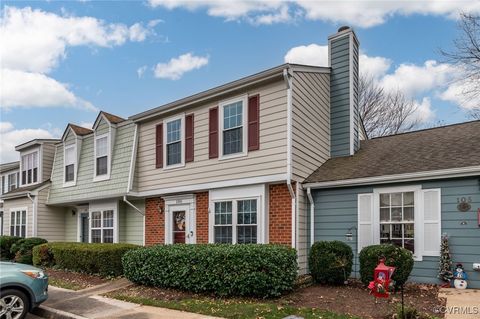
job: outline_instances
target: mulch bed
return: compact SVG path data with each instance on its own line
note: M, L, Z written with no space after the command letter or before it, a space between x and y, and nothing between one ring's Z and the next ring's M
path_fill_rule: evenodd
M81 273L49 268L45 270L48 276L51 283L59 282L78 287L78 289L83 289L106 283L110 280L98 276Z
M348 314L358 316L364 318L373 318L377 319L392 318L392 314L395 312L396 306L401 301L400 293L392 295L389 299L379 299L377 304L366 288L359 282L352 282L346 286L336 286L314 285L308 287L296 289L295 291L279 299L271 300L251 300L249 301L268 302L299 307L317 308L334 312L340 314ZM420 312L442 318L444 315L434 313L434 309L440 305L445 305L445 300L438 298L439 286L429 285L407 284L404 291L405 304L414 307ZM211 298L211 296L196 294L174 290L134 285L127 288L115 291L114 294L168 301L180 301L184 299L194 299Z

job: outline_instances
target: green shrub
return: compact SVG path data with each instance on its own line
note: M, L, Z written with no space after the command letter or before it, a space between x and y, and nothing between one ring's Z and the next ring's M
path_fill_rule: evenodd
M32 265L32 250L35 246L46 243L48 241L42 238L32 237L30 238L23 238L15 242L11 247L10 252L14 257L14 261L19 263L28 264Z
M127 252L122 259L125 276L135 283L166 288L174 288L198 293L203 292L213 293L222 296L249 296L264 297L277 296L292 289L297 275L297 267L296 250L285 246L248 244L242 245L210 244L199 244L197 245L159 245Z
M16 243L18 241L22 239L22 237L10 236L0 236L0 259L3 260L12 260L16 256L10 252L12 245Z
M414 262L412 253L408 250L392 244L383 244L381 245L376 245L368 246L362 249L359 255L360 263L360 271L361 281L366 285L373 280L374 269L378 264L380 257L385 257L385 265L397 267L393 275L393 279L396 283L396 287L398 287L406 282L413 268Z
M139 246L131 244L81 243L57 243L50 243L35 247L33 255L34 264L40 266L55 267L72 271L82 272L92 274L98 274L102 276L118 276L123 274L122 257L126 252L139 247Z
M340 241L320 241L313 244L310 251L309 260L309 267L314 280L319 283L340 284L344 283L349 277L352 270L353 260L353 253L351 247Z

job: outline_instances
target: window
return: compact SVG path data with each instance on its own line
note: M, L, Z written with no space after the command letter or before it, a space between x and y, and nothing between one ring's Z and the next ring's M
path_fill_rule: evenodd
M8 178L8 192L15 190L17 187L17 173L11 173L13 174L9 174L7 180Z
M75 171L76 153L75 151L76 149L74 145L66 147L65 146L64 154L65 158L64 163L65 166L64 169L65 182L74 182L75 178Z
M245 200L221 201L214 203L214 243L257 243L257 199L247 199Z
M415 207L414 192L399 192L397 193L380 193L379 198L380 204L380 243L391 243L407 249L414 252L414 209Z
M178 118L167 123L166 128L166 165L169 166L183 163L182 162L182 119Z
M98 211L93 211L91 214L91 243L114 243L114 210L100 210Z
M104 135L102 136L96 137L95 142L95 170L96 176L101 176L108 175L108 156L109 152L108 147L108 135Z
M239 101L229 104L223 106L223 129L222 133L223 141L223 155L228 155L243 152L243 101Z
M24 209L17 209L19 210L15 210L11 211L10 233L11 237L12 236L26 237L26 210Z
M21 162L22 170L22 185L26 185L34 183L37 183L38 179L38 151L36 151L31 153L23 155L22 158Z

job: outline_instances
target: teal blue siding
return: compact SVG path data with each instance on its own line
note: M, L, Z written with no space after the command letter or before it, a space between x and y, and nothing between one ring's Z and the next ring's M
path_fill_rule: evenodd
M480 230L477 219L477 210L480 206L480 178L469 178L431 181L412 183L416 185L421 184L423 189L436 188L441 188L442 233L447 233L450 238L450 249L454 263L462 263L469 277L469 287L480 288L480 272L473 272L472 263L480 263ZM363 187L342 188L325 190L312 190L315 206L315 241L326 240L338 240L343 241L350 245L356 257L356 268L358 272L358 266L356 241L346 242L345 234L350 227L357 226L357 195L363 193L372 193L375 185ZM414 268L410 280L420 282L439 283L437 277L438 257L424 256L422 261L415 262ZM466 196L472 199L471 205L472 209L468 212L462 213L457 210L457 198ZM382 185L378 187L398 186L400 184ZM467 225L460 225L464 220Z

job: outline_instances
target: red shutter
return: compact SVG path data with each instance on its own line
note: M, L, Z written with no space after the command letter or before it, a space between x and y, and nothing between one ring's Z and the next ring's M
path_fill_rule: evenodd
M218 156L218 107L214 107L209 110L209 157L210 159L219 157Z
M259 95L255 95L248 98L248 151L259 150Z
M190 114L185 116L185 123L185 162L190 162L194 161L194 131L193 127L194 123L194 114Z
M163 124L158 124L156 127L156 168L160 168L163 167Z

